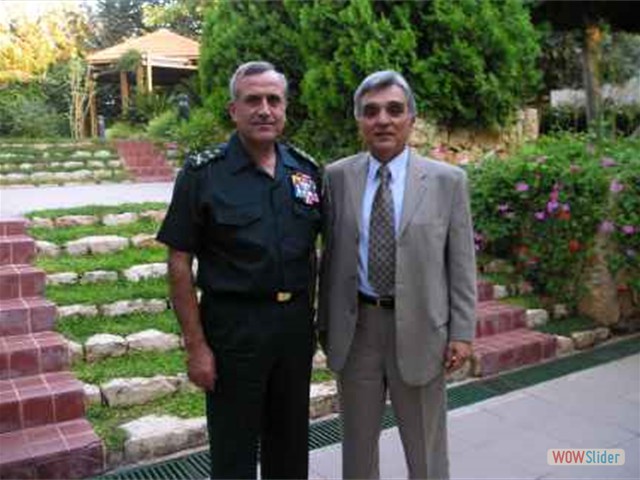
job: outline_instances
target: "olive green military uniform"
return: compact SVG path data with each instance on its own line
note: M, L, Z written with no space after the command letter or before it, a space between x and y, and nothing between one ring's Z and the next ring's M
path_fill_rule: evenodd
M309 384L314 343L312 298L315 262L315 241L320 227L319 168L306 155L287 145L276 144L277 158L274 177L269 176L251 161L235 133L227 144L190 155L177 179L171 204L158 236L159 240L174 249L191 253L198 258L197 286L202 290L200 313L206 338L215 355L218 376L213 394L207 392L207 413L211 452L211 473L213 478L255 478L259 443L262 478L306 478L308 471L308 426Z

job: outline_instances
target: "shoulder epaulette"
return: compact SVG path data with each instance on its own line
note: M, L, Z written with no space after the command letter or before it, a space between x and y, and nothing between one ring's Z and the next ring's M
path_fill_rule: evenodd
M220 144L218 145L187 153L184 164L187 167L192 170L197 170L213 162L221 161L225 157L226 149L226 144Z
M299 159L303 160L311 164L317 168L319 168L318 164L313 157L304 151L290 144L286 144L291 153Z

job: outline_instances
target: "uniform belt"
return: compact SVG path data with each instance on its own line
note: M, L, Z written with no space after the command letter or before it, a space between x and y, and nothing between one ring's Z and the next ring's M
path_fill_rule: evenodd
M394 309L395 305L395 300L393 296L388 296L376 297L365 294L361 292L358 292L358 297L360 301L367 304L374 305L381 308L390 309Z
M278 303L287 303L298 297L305 292L303 291L288 291L266 292L229 292L217 291L209 293L214 296L229 298L236 298L243 301L272 301Z

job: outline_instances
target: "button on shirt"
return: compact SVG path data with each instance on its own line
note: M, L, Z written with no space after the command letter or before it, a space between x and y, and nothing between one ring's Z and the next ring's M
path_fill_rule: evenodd
M372 296L378 296L368 281L368 260L369 232L371 212L375 194L380 182L377 172L382 163L369 154L368 170L362 205L361 216L362 220L359 233L358 264L359 289L362 293ZM397 239L399 229L406 181L406 177L409 154L409 150L406 146L401 153L388 162L388 167L391 174L390 183L394 206L394 224Z

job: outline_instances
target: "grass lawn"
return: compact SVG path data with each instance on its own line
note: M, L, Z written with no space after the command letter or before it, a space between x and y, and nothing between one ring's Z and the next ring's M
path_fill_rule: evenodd
M575 316L577 317L570 317L562 319L556 319L549 321L546 325L536 328L536 330L546 333L555 334L563 336L570 336L572 332L594 329L599 326L592 320L585 317Z
M121 271L134 265L150 263L166 262L167 258L167 250L163 247L158 247L136 248L132 247L114 253L93 255L75 256L64 254L57 257L37 257L35 265L48 273L63 272L75 272L80 274L94 270L98 270Z
M103 304L115 302L121 300L129 300L139 298L147 299L156 298L168 298L168 285L166 279L160 278L140 281L135 283L122 280L111 283L76 285L71 286L67 285L53 285L47 286L45 294L47 298L58 305L87 304Z
M129 212L139 213L149 210L158 210L167 208L167 204L162 202L144 202L142 203L125 203L117 205L108 206L102 205L89 205L80 207L61 209L50 209L31 212L26 216L29 218L37 217L46 218L53 218L66 215L95 215L99 216L107 214L115 214Z
M121 225L108 226L100 224L75 226L60 228L30 227L28 233L32 236L39 240L49 241L62 246L66 242L88 236L103 235L117 235L127 237L131 237L139 233L155 234L159 227L159 223L149 219L142 219L129 224Z
M90 336L101 333L107 333L124 336L141 331L149 329L154 329L169 333L181 334L178 322L172 309L165 312L154 314L134 314L117 317L109 317L99 316L90 318L76 317L71 317L59 319L56 324L56 330L67 338L77 342L84 343Z
M538 297L530 294L513 297L508 297L501 300L502 302L529 309L534 309L543 308L543 307Z

